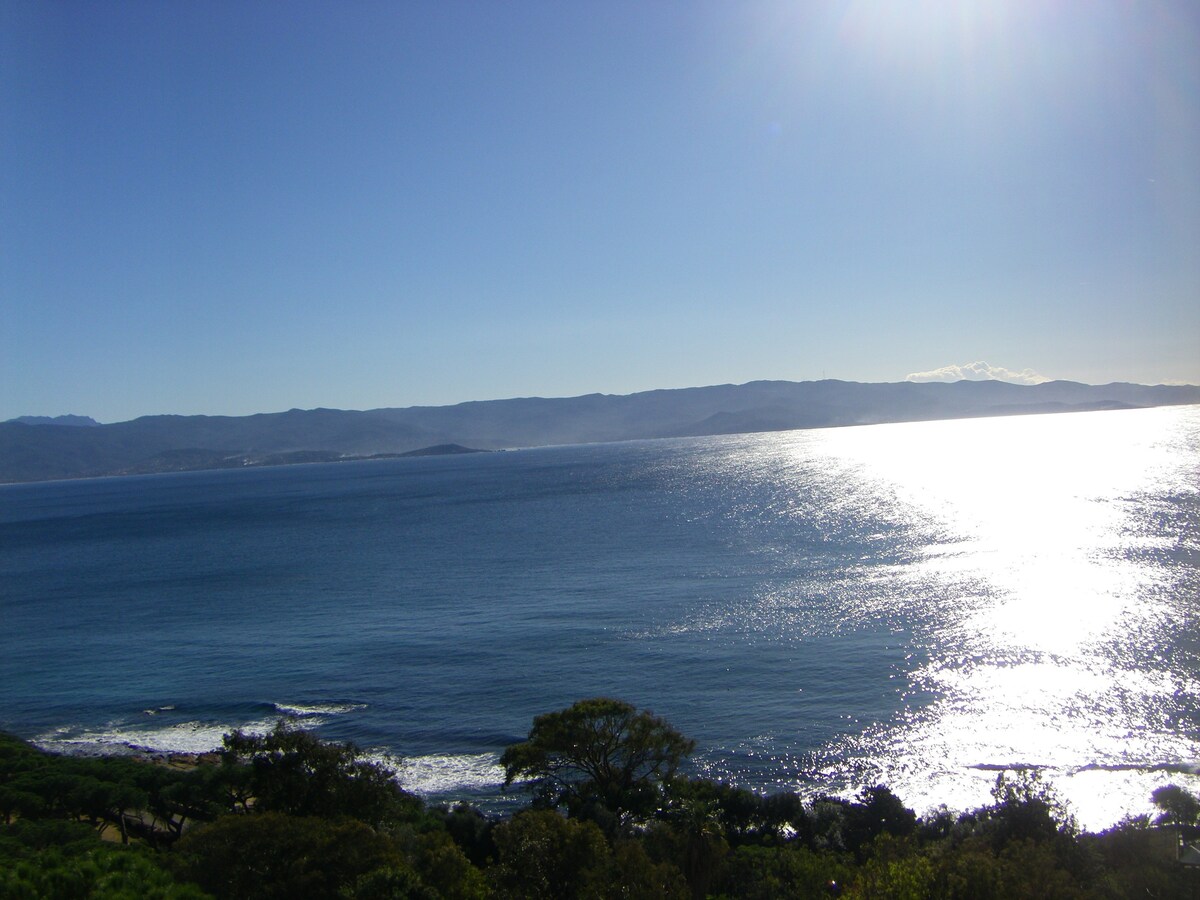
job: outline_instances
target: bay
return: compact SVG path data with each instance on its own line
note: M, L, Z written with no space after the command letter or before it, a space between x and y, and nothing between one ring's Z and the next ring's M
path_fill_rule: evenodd
M916 809L982 804L999 768L1037 766L1090 828L1148 809L1152 788L1172 781L1199 789L1200 408L1178 408L936 422L7 486L0 488L0 727L54 749L88 753L134 746L177 751L209 750L232 728L266 729L282 716L398 763L404 784L431 797L504 806L496 755L527 732L532 717L588 696L615 695L664 716L699 743L693 771L761 790L846 793L884 782Z

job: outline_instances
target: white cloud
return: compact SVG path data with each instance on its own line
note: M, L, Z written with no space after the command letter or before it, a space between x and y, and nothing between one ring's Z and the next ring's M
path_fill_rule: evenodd
M996 380L1015 384L1032 385L1046 382L1050 379L1028 368L1017 372L998 366L994 366L982 361L959 365L948 365L931 371L912 373L905 376L905 381L914 382L953 382L963 380L979 381L986 380Z

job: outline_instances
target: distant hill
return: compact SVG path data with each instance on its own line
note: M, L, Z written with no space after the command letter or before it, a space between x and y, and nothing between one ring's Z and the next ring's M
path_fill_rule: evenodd
M405 457L456 455L485 452L479 449L464 447L458 444L441 444L432 446L406 452L398 455Z
M1148 386L1120 383L1097 386L1062 381L1026 386L993 381L873 384L826 380L813 382L758 381L745 384L651 391L622 396L594 394L571 398L528 398L471 402L441 407L386 408L363 411L312 409L243 416L149 416L122 423L75 427L36 421L0 422L0 483L109 475L337 460L349 457L460 452L467 448L495 449L650 438L706 435L985 416L1146 407L1200 403L1200 386Z
M81 427L97 427L100 423L90 417L75 415L61 415L56 417L36 416L21 416L7 421L10 422L31 425L51 425Z

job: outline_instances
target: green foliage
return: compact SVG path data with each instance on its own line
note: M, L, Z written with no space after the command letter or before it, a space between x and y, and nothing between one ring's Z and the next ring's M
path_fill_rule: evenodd
M916 842L905 838L898 838L886 831L881 831L865 853L865 861L854 874L852 886L846 896L852 898L870 898L874 900L926 900L933 892L935 869L929 859L922 855Z
M494 838L499 854L498 864L492 868L493 883L499 896L535 900L567 900L602 896L611 859L611 853L602 831L591 821L569 820L551 810L529 810L518 814L495 830Z
M154 860L136 848L118 847L92 840L86 850L77 845L44 848L24 858L12 859L0 866L0 898L7 900L45 900L49 898L104 898L114 900L201 900L208 896L194 885L180 884Z
M935 857L936 867L933 888L930 895L949 900L1001 900L1005 878L1000 863L988 842L978 837L960 842L941 846Z
M230 815L188 833L176 845L171 859L180 878L194 882L218 898L311 898L335 898L355 885L359 878L375 870L405 864L391 842L363 823L347 819L334 820L312 817L296 817L273 812L250 816Z
M93 758L65 757L44 753L9 736L0 736L0 814L5 822L54 819L83 820L99 831L111 828L124 843L134 838L157 844L168 843L179 836L188 820L210 820L221 812L220 794L203 782L210 775L200 770L184 772L123 757Z
M1049 841L1059 836L1072 838L1079 833L1074 819L1049 785L1045 784L1036 770L1019 770L1013 775L1001 772L992 790L993 804L975 813L982 832L991 836L994 846L1000 847L1014 840Z
M506 898L619 898L623 900L684 900L692 896L681 873L672 864L654 861L639 842L627 839L611 846L598 826L591 821L567 818L552 810L526 810L496 828L495 839L500 860L488 871L495 896Z
M718 810L712 801L699 800L678 805L667 816L645 832L644 840L652 856L656 859L668 862L681 871L695 897L706 897L718 881L730 848L721 828Z
M282 728L266 736L229 735L222 763L184 771L134 760L56 757L0 734L0 900L49 897L184 898L337 898L341 900L481 900L485 898L704 898L845 897L998 900L1033 898L1191 897L1193 886L1174 857L1176 831L1131 820L1101 835L1081 834L1064 806L1034 772L998 777L991 805L957 816L944 808L921 820L882 784L865 788L852 800L824 795L807 804L794 792L765 796L714 781L677 777L675 769L693 745L660 719L618 701L597 699L536 719L528 740L508 748L503 758L509 783L521 776L533 778L536 802L560 804L573 815L537 807L497 821L468 806L426 811L420 800L399 790L387 769L363 760L353 745L325 744L311 735ZM1189 827L1200 819L1200 799L1174 785L1153 794L1162 821Z
M521 778L529 779L540 802L552 806L565 805L574 815L595 806L623 816L652 813L659 800L659 784L673 775L681 761L689 755L696 745L661 719L617 699L595 698L579 701L567 709L537 716L526 741L508 746L501 758L506 786Z
M849 883L854 869L845 855L826 851L816 851L803 846L761 846L745 845L737 848L730 856L721 880L723 897L739 900L773 900L780 897L820 897L835 896L840 886Z
M424 884L414 870L406 866L393 866L374 870L359 877L351 888L344 888L341 896L346 900L440 900L440 895L435 891Z
M421 814L422 804L418 799L400 789L390 771L382 766L362 759L359 750L352 744L325 743L308 732L291 729L281 722L270 735L249 735L236 731L225 737L223 756L239 795L253 798L255 810L281 812L295 816L350 817L373 826L396 822L410 821Z
M609 873L608 896L625 900L686 900L691 894L687 882L678 868L670 863L653 861L641 843L626 839L615 846Z
M415 839L405 848L412 865L423 880L437 895L448 900L481 900L488 895L486 882L480 871L474 867L462 850L445 831L431 830L415 835Z
M1100 858L1109 897L1152 897L1161 900L1191 900L1198 895L1193 887L1196 873L1188 871L1175 860L1177 840L1174 830L1148 827L1147 821L1130 820L1097 835L1084 835L1083 839Z
M1081 899L1090 896L1086 886L1054 843L1025 839L1018 839L1007 844L999 854L1002 878L1002 898L1058 898L1062 900Z
M917 832L917 816L888 789L880 784L862 790L854 802L839 797L821 796L813 801L806 819L797 819L797 831L804 840L815 848L862 853L880 834L903 838Z
M431 815L440 821L441 825L463 852L473 865L483 867L496 856L496 848L492 835L495 823L473 807L466 804L459 804L451 809L440 809L432 811Z
M178 839L188 825L194 822L212 821L230 808L227 789L228 775L219 766L203 765L182 773L174 772L159 766L144 766L157 781L149 786L147 811L152 814L151 835L165 829L168 843Z
M663 821L685 821L698 815L711 817L731 846L782 840L787 833L799 833L807 828L807 818L801 799L793 793L782 793L765 797L748 790L705 779L672 779L666 786L667 805L658 814Z
M904 806L899 798L882 784L862 789L859 795L856 807L856 828L866 836L865 840L871 840L880 835L889 835L895 837L904 837L914 834L917 828L917 817L914 811Z
M924 857L916 856L909 858L867 863L857 874L853 889L846 894L846 898L869 898L873 900L927 900L931 895L934 873L933 865Z
M97 834L90 826L78 821L52 819L48 820L30 820L22 819L0 828L0 862L29 857L48 849L56 848L65 852L82 853L94 848L100 842Z

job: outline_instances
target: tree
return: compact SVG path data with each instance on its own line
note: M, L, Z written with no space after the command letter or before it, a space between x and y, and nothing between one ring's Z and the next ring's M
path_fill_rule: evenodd
M410 868L403 865L377 869L358 878L352 889L343 889L343 896L355 900L439 900L440 895L422 883L418 875Z
M877 898L883 900L924 900L933 894L936 871L930 860L917 852L915 842L896 838L885 832L879 835L870 848L871 856L856 872L848 896L854 898Z
M821 898L837 896L841 886L852 880L854 871L848 858L837 852L819 851L793 844L777 846L744 845L735 849L729 858L724 875L721 896L739 900L773 900L780 897L802 897Z
M240 776L239 764L249 764L248 792L255 800L255 810L281 812L296 816L350 817L374 826L390 822L410 820L420 814L422 805L418 799L398 788L389 769L362 759L358 748L351 744L326 743L307 732L288 728L282 723L271 733L260 737L236 731L224 737L226 770L237 780Z
M498 864L491 871L494 884L500 897L541 898L548 900L565 900L569 898L600 897L608 880L611 852L600 829L593 822L564 819L559 813L548 810L525 810L495 829L494 837L499 854Z
M430 811L433 818L441 821L441 826L460 848L472 864L478 867L484 867L497 854L492 834L496 823L484 815L476 808L464 803L460 803L452 808L438 807Z
M33 857L0 863L0 898L82 898L101 897L114 899L135 898L142 900L210 900L209 896L195 885L178 883L150 857L132 848L102 844L84 853L71 854L55 846Z
M1046 841L1061 835L1072 839L1078 832L1078 826L1064 804L1049 785L1045 784L1036 770L1017 770L1013 776L1001 771L991 792L995 803L980 811L986 831L990 831L997 849L1012 840Z
M871 842L879 835L886 834L896 837L903 837L913 834L916 830L917 817L913 811L905 807L900 799L882 784L860 790L857 802L846 807L846 839L848 848L855 851Z
M579 701L567 709L535 717L527 741L508 746L501 758L506 787L521 778L529 779L540 802L552 806L565 805L574 815L596 806L622 816L647 813L655 807L662 781L671 777L681 761L693 751L695 742L686 738L660 718L617 699L595 698Z
M176 845L170 859L180 877L194 883L221 900L265 900L303 898L336 900L342 892L353 888L358 879L378 869L402 867L405 861L391 841L360 822L344 818L295 817L275 812L265 812L253 815L229 815L189 832Z
M1200 819L1200 799L1177 785L1171 784L1156 789L1151 796L1152 803L1162 811L1155 821L1160 824L1173 824L1183 826L1195 825Z

